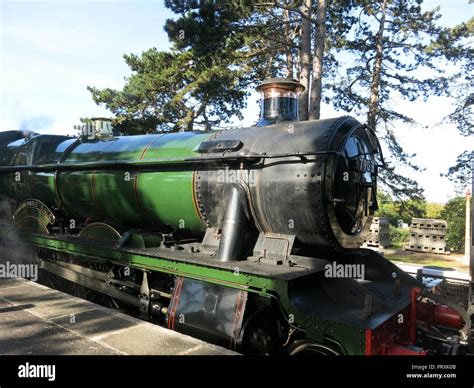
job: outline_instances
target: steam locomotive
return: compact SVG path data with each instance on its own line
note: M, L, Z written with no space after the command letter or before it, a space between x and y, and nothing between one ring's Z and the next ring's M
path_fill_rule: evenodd
M14 205L11 218L23 242L34 248L43 273L68 283L78 292L97 292L124 306L132 307L144 318L175 330L248 354L362 354L371 355L443 353L450 354L466 352L471 339L470 320L465 310L432 292L433 284L425 285L373 251L359 248L376 208L377 172L384 165L381 149L374 131L350 117L298 122L298 94L303 86L290 79L269 79L258 86L262 94L261 118L256 126L234 129L115 137L105 129L88 127L80 137L25 134L14 131L0 133L0 194Z

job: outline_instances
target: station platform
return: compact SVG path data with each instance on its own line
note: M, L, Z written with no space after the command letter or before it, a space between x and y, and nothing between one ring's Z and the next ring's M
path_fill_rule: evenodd
M237 353L164 328L98 305L30 281L19 279L0 279L0 355L215 355L237 355Z

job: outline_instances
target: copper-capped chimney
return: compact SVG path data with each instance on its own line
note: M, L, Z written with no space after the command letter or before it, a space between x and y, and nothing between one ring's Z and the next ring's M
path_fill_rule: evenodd
M271 78L264 81L255 89L261 93L261 108L260 119L256 126L264 126L286 121L299 121L298 106L299 93L305 89L304 86L295 80L288 78Z

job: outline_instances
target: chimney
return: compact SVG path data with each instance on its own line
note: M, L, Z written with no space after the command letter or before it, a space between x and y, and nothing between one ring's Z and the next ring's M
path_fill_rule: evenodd
M256 126L264 126L286 121L298 121L298 94L305 89L303 85L292 79L286 78L272 78L264 80L255 90L261 92L261 108L260 119Z

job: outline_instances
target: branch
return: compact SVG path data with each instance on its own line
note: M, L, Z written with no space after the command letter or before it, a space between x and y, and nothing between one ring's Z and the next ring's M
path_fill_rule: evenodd
M286 10L294 12L298 14L302 17L311 22L315 24L317 23L316 19L310 17L305 14L298 8L288 6L283 4L276 1L275 1L271 3L259 3L254 5L258 7L274 6L284 10Z

